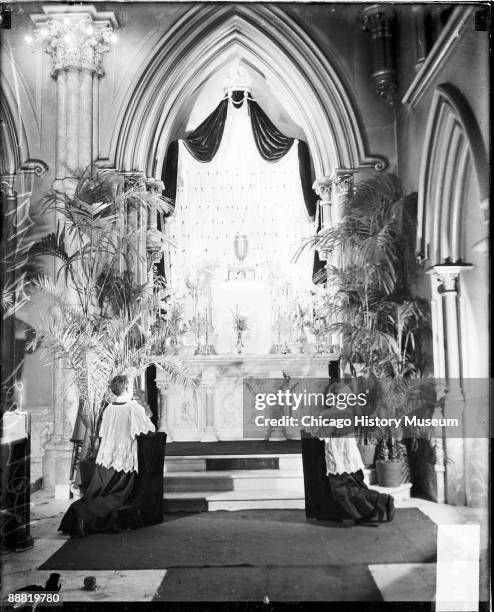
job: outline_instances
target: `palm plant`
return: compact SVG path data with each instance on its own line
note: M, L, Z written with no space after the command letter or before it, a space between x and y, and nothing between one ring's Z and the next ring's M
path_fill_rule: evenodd
M125 373L132 379L145 372L151 364L165 371L170 378L176 382L187 385L188 379L176 358L163 352L163 347L167 338L176 333L172 326L167 323L166 319L153 327L143 324L150 313L146 309L146 304L142 304L140 313L129 321L126 317L112 318L86 318L79 309L70 304L55 288L45 287L54 296L56 307L42 315L29 348L33 349L40 347L46 360L50 363L59 359L67 365L73 375L73 382L77 385L82 413L82 418L90 432L90 437L94 438L104 404L109 396L109 383L115 375ZM94 454L94 439L91 439L89 455Z
M428 317L424 303L410 295L410 281L415 271L414 248L414 198L400 193L398 181L394 175L377 174L356 184L354 190L342 200L342 220L332 227L319 233L304 244L301 249L311 246L328 252L331 263L319 274L318 282L325 282L334 288L326 304L326 315L330 323L330 331L337 333L342 341L341 361L349 363L353 372L355 363L363 364L365 373L380 375L382 368L392 366L400 375L423 365L416 362L418 337Z
M147 206L153 214L169 212L169 203L158 195L132 190L122 191L120 177L114 173L95 171L82 175L74 195L53 193L45 198L44 209L53 211L58 219L55 230L31 246L30 255L32 261L50 258L57 264L54 274L39 275L35 283L38 290L51 296L54 306L41 316L31 347L41 347L45 358L52 362L61 359L71 372L79 391L81 416L90 432L90 437L95 438L97 426L112 377L123 372L133 378L142 373L152 364L166 370L172 380L186 385L189 381L176 359L167 352L167 338L176 335L176 323L169 321L166 311L166 282L155 274L143 284L136 281L135 271L142 258L136 245L145 235L145 229L138 228L130 231L122 227L122 211ZM94 448L89 448L89 454L94 453Z
M428 330L428 310L424 301L412 295L411 286L415 271L414 242L414 197L402 195L396 175L379 173L357 183L352 191L342 199L342 221L312 237L300 250L312 246L328 253L328 264L315 281L327 283L332 289L328 294L324 313L329 323L329 330L340 337L342 365L348 364L354 377L358 371L367 378L366 384L372 404L370 411L376 411L382 416L392 417L407 410L406 397L408 382L421 374L424 366L420 349L421 335ZM391 430L363 430L361 439L366 442L370 437L380 441L381 452L393 458L396 453Z

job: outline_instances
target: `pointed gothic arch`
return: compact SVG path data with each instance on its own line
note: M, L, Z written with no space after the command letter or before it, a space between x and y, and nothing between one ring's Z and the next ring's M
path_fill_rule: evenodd
M276 95L296 107L310 149L316 176L330 175L335 168L386 167L384 159L368 155L352 102L333 66L303 30L279 8L265 5L227 5L213 7L207 12L203 6L192 7L156 44L152 56L140 72L117 122L118 127L111 144L111 154L117 168L123 171L140 170L150 177L160 173L167 146L173 134L173 128L187 100L236 52L269 78Z
M452 85L446 84L438 87L435 91L427 123L420 174L418 203L417 252L421 258L429 260L431 265L442 263L446 257L453 261L466 261L466 246L463 239L462 229L468 205L476 205L466 201L466 193L470 176L475 176L478 184L480 199L478 206L488 197L489 188L488 179L488 161L479 127L472 111L459 92Z

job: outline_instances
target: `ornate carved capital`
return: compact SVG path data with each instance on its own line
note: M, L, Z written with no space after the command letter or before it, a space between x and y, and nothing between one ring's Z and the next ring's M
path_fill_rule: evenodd
M312 186L315 192L320 198L321 202L325 204L331 204L333 178L328 176L324 176L315 180Z
M113 12L97 12L93 5L87 6L67 6L62 9L57 6L43 6L43 14L32 15L31 18L35 25L34 36L25 37L28 43L34 40L42 45L46 53L51 56L54 76L59 70L70 68L84 69L103 74L103 64L104 56L110 51L112 44L116 42L115 28L119 25Z
M441 287L441 295L454 293L455 295L457 291L457 280L461 272L467 271L472 269L474 265L466 264L460 262L452 263L446 260L444 264L437 265L427 270L426 274L433 274L437 279Z
M353 176L356 170L340 169L336 169L334 176L332 180L333 187L341 194L346 194L350 193L353 187Z
M145 183L147 191L156 193L160 195L164 191L165 187L163 182L160 180L153 178L148 178L150 179L146 179Z
M120 172L120 173L124 180L124 190L126 191L130 190L139 191L146 191L146 178L144 173L139 171L131 171L127 172Z
M396 76L396 72L394 68L393 29L393 23L395 18L395 14L392 5L377 4L379 5L373 5L365 9L362 14L362 29L370 35L372 47L373 68L371 77L374 83L377 93L384 98L392 105L394 105L397 89Z

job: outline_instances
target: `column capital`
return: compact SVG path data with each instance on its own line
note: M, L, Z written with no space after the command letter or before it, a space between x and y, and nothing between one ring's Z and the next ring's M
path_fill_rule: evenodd
M362 29L370 34L374 38L385 36L391 36L391 25L395 17L395 12L392 5L380 4L374 4L364 9L361 16L362 22Z
M312 186L315 192L320 198L321 201L326 204L331 204L332 187L333 177L331 176L323 176L315 180Z
M447 261L443 264L440 264L433 266L426 271L426 273L435 276L440 284L443 286L443 293L457 292L457 279L461 273L472 269L474 265L459 262L453 263Z
M146 191L146 177L144 172L140 171L123 171L118 173L123 177L124 181L124 188L127 192L127 190L141 191Z
M332 177L332 183L334 187L338 189L340 193L346 193L350 192L353 186L353 177L357 170L351 169L337 168L334 173Z
M160 180L155 178L147 178L145 181L146 189L147 191L156 193L160 195L164 191L165 187L163 181Z
M115 29L119 26L113 11L98 12L93 5L81 6L42 6L43 13L31 15L31 19L35 25L34 36L26 36L26 42L30 43L34 40L42 45L45 52L52 57L52 74L56 75L58 71L71 68L104 74L103 67L104 56L110 51L111 47L117 40Z

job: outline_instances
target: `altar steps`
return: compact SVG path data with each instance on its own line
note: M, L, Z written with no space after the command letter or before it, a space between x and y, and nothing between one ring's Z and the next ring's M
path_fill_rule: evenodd
M305 509L305 500L302 461L301 454L238 455L167 456L165 463L164 486L164 500L165 512L195 512L221 510L264 509ZM397 502L409 498L411 485L407 484L394 489L382 489L376 485L375 469L367 469L365 473L365 480L370 487L393 494Z

